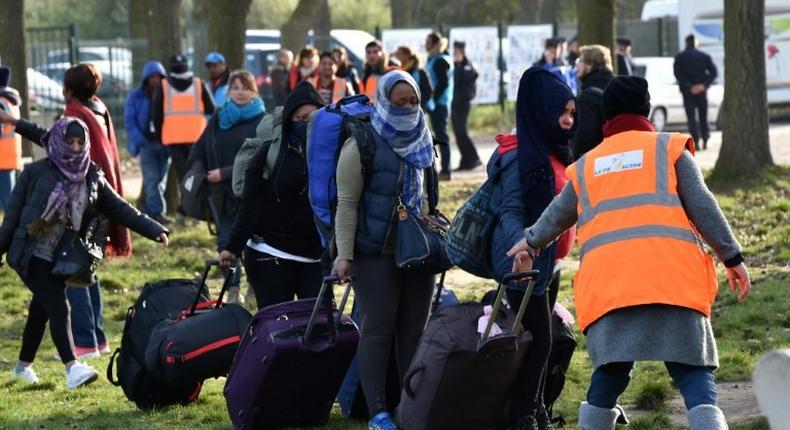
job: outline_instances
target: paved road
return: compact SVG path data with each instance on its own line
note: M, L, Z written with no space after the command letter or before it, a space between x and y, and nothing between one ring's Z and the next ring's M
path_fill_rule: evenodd
M790 165L790 123L786 122L772 123L770 127L771 151L775 164ZM706 169L713 168L721 146L721 131L713 131L707 150L698 152L696 157L700 165ZM142 183L141 177L128 175L122 179L127 199L136 199L139 195ZM494 136L483 136L476 139L479 153L487 162L495 148ZM485 175L485 171L482 167L472 172L457 173L454 177L463 178L479 177ZM455 158L454 163L458 162L457 148L453 147L453 154Z

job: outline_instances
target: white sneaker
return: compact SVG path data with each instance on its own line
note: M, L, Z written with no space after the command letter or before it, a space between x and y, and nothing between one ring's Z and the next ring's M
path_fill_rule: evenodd
M22 371L17 371L16 367L12 370L12 374L11 381L20 381L26 384L38 384L39 380L35 372L31 366L25 366Z
M67 371L67 386L69 389L73 389L90 384L98 378L98 372L89 366L79 362L75 362Z

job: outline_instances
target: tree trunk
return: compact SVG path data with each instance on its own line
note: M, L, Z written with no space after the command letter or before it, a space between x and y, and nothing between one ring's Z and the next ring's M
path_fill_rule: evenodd
M218 51L224 55L227 66L232 70L240 69L244 66L245 52L246 17L250 9L251 0L211 0L207 2L208 36L208 45L209 51ZM199 59L202 66L202 58L195 58L196 69Z
M391 18L392 28L412 28L415 26L416 22L413 12L417 7L417 2L414 0L390 0Z
M193 50L193 54L194 62L193 66L195 75L204 78L204 80L209 79L209 74L203 62L208 53L212 50L209 46L209 11L212 0L193 0L192 5L190 26L189 30L191 46Z
M765 0L757 0L745 2L740 0L724 0L725 95L723 108L722 145L713 173L715 177L723 179L750 176L773 164L769 143L767 103L764 34L764 22Z
M129 0L129 34L134 39L146 40L146 52L139 67L134 69L137 74L140 70L143 62L150 60L157 60L161 62L167 67L171 56L182 51L180 16L181 0ZM179 205L179 186L174 169L170 167L165 194L168 212L173 213ZM135 67L138 63L137 56L135 51ZM141 189L140 202L144 196Z
M579 3L578 17L578 37L579 45L598 44L610 47L614 54L615 26L615 19L618 0L584 0ZM616 61L613 57L613 64L616 68Z
M555 24L557 20L557 16L559 4L559 0L540 0L540 23L546 23Z
M11 70L11 81L10 86L18 90L22 101L20 108L20 113L23 118L29 118L28 103L28 96L26 50L26 41L24 11L24 0L13 0L5 3L4 7L0 8L0 42L0 64L8 66ZM32 146L26 139L23 143L23 155L32 156Z
M329 51L331 48L331 35L330 35L332 27L331 22L331 15L328 0L320 0L320 4L313 17L313 27L315 39L315 47L320 51Z
M305 39L313 22L312 19L322 0L299 0L297 6L289 19L281 28L281 38L282 46L297 54L305 45Z

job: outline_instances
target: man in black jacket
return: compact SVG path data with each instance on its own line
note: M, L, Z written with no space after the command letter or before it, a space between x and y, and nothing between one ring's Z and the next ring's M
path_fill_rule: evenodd
M469 136L467 125L472 100L476 94L476 82L478 75L476 70L465 54L465 42L458 41L454 43L454 78L455 82L451 113L453 129L461 156L460 164L457 171L473 170L482 164L473 142Z
M603 90L613 77L611 54L609 48L599 45L589 45L580 48L580 54L577 66L577 75L581 82L582 89L577 101L577 127L576 134L572 140L572 147L575 159L580 158L583 154L597 146L603 139L602 127L605 121L602 109L602 100Z
M634 75L634 65L631 53L632 42L630 38L624 37L618 37L616 40L616 45L617 51L616 53L618 70L617 71L619 76L629 76Z
M702 146L705 150L710 136L707 118L707 90L717 77L717 69L710 56L696 48L697 44L694 34L686 36L686 49L675 56L674 69L674 74L677 80L678 86L682 94L687 118L689 132L694 140L697 151L698 150L700 138L702 139ZM695 117L698 112L699 120Z

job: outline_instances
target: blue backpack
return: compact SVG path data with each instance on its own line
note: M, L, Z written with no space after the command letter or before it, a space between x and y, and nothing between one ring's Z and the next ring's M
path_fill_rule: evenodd
M336 169L340 151L345 141L352 135L356 140L362 163L363 174L369 172L375 149L371 134L370 115L373 109L366 94L347 96L336 103L323 107L311 116L307 136L306 157L308 177L308 194L318 231L325 249L330 243L333 235L334 216L337 203Z

